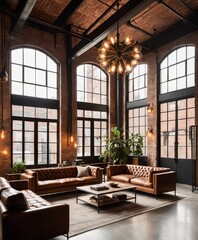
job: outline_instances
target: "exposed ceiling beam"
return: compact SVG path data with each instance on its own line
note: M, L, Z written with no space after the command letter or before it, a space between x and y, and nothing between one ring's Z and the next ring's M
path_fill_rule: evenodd
M62 12L56 20L55 19L54 25L58 26L62 26L67 19L78 9L83 2L85 0L76 0L74 1L75 0L71 1L70 2L67 6Z
M130 22L130 19L127 23L128 27L129 25L130 27L135 29L151 37L155 37L155 35L150 33L146 31L141 28L138 27Z
M11 32L12 34L16 34L20 32L20 31L23 27L31 12L37 0L20 0L17 7L16 20L15 18L12 24L12 28Z
M85 36L88 32L89 34L89 32L102 18L106 15L108 15L106 14L110 12L109 11L115 7L119 2L121 0L116 0L112 5L108 7L108 8L101 16L97 18L95 22L85 30L84 34Z
M156 1L154 0L141 0L137 1L131 0L127 3L116 12L96 29L86 37L91 40L91 42L85 41L87 40L82 40L79 44L72 49L72 54L73 58L80 56L82 54L94 46L99 42L101 41L111 33L115 31L117 27L117 22L119 21L120 26L124 24L129 20L141 12L150 5Z
M198 24L189 20L189 19L183 16L167 4L162 1L163 0L159 0L157 1L161 4L167 9L173 13L183 21L191 25L196 29L198 29Z
M177 39L182 37L196 30L195 28L187 24L184 24L180 22L180 23L177 24L158 34L157 33L155 37L149 39L142 43L140 44L143 46L143 50L142 53L145 54L151 51L155 51L158 48L163 46L164 45L176 40Z

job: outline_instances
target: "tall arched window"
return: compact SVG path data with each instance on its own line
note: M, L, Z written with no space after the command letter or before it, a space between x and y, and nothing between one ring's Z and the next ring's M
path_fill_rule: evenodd
M108 87L107 76L104 71L97 66L92 64L84 64L77 67L77 156L83 159L88 162L94 162L105 148L104 136L107 135L108 125L108 116L107 118L108 108L107 104L108 96Z
M146 155L146 148L147 144L146 140L147 122L147 69L147 64L141 64L137 66L136 66L131 74L129 74L128 83L128 99L127 103L128 117L128 129L130 133L135 133L133 134L140 133L143 137L144 141L143 154Z
M11 83L12 105L12 159L13 163L19 161L25 161L26 165L33 166L43 166L57 164L58 160L58 131L59 127L58 123L59 117L58 111L59 107L58 92L58 65L52 58L39 50L25 47L26 48L19 48L11 50Z
M194 96L195 92L194 86L195 86L195 46L184 46L176 49L167 55L160 64L160 93L159 97L160 109L160 161L162 165L170 167L173 166L172 161L178 163L178 161L183 164L184 168L190 167L189 162L183 161L191 158L191 145L189 135L189 127L195 124L195 100ZM191 182L191 176L189 178L186 183ZM181 174L178 171L178 178Z

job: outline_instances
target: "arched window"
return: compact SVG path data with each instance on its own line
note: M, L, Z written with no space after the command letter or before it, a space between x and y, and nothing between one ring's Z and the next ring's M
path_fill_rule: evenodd
M128 118L128 131L131 133L135 133L133 134L139 133L141 134L144 140L143 154L146 155L146 148L147 144L146 140L147 122L147 64L141 64L137 66L136 66L132 72L129 76L128 81L128 100L127 104Z
M193 46L185 46L177 49L164 58L160 65L160 94L168 93L171 92L186 88L193 87L195 84L195 47Z
M164 58L160 64L160 83L159 81L160 89L159 101L160 105L160 150L161 164L169 167L168 162L171 162L171 159L177 162L180 160L186 160L191 158L191 145L189 135L189 127L195 124L195 100L194 96L195 92L194 86L195 86L195 46L184 46L176 49L170 53Z
M95 157L97 159L98 157L105 148L104 136L107 135L108 125L108 119L107 115L108 111L107 101L108 97L108 87L107 76L104 71L97 66L92 64L83 64L77 67L77 156L83 159L88 162L93 162Z
M11 83L12 105L12 162L25 161L26 165L33 166L43 166L57 164L58 160L58 131L59 127L58 123L59 117L58 111L59 107L58 94L58 65L52 58L39 50L25 47L26 48L19 48L11 50Z

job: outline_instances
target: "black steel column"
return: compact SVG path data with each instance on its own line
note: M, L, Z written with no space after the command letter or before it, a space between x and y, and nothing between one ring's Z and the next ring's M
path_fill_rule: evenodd
M67 108L68 112L67 117L67 142L68 142L70 134L72 134L72 105L73 107L72 101L73 97L72 90L73 92L72 79L72 59L71 55L72 45L72 36L69 32L71 31L71 26L66 26L66 29L69 30L67 35L66 33L65 45L66 43L66 64L67 70L66 68L67 76L67 90L66 88L67 94Z
M117 80L116 78L117 82L117 88L116 107L117 112L116 114L117 118L116 123L117 121L117 127L119 130L122 129L122 101L123 103L122 96L123 98L122 93L122 81L123 77L122 74L118 74L118 72L116 76Z

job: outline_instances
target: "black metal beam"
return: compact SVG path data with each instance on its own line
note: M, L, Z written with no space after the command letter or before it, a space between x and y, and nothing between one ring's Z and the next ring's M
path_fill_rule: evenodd
M135 29L151 37L155 37L155 35L150 33L146 31L141 28L138 27L130 22L130 19L127 23L128 27L129 25L130 27Z
M37 0L21 0L23 1L19 1L17 8L16 17L12 23L12 28L11 32L12 34L16 34L20 32L20 31L23 27L31 12Z
M183 21L189 24L190 25L191 25L196 29L198 29L198 24L193 22L189 19L183 16L167 4L160 0L159 1L160 5L161 4L167 9L177 16Z
M96 21L94 21L94 23L89 26L90 27L86 29L84 33L85 36L88 32L89 34L89 32L102 18L112 9L118 4L120 0L116 0L112 5L108 7L108 8L101 16L96 19Z
M85 0L72 0L74 1L70 1L70 2L67 6L62 12L56 20L55 19L54 25L58 26L62 26L65 21L78 9L83 2Z
M149 39L142 43L140 44L143 46L143 50L142 53L145 54L151 51L155 51L158 48L173 41L186 35L196 30L194 27L188 24L183 24L185 23L181 22L177 24L158 34L154 37Z
M137 1L131 0L128 2L123 6L114 14L104 22L96 29L86 37L91 40L91 42L85 41L87 40L82 40L79 44L72 49L72 54L73 58L80 56L82 54L94 46L99 42L101 41L111 33L115 31L117 27L117 22L119 21L120 26L124 24L129 20L141 12L150 5L156 1L154 0L141 0Z

